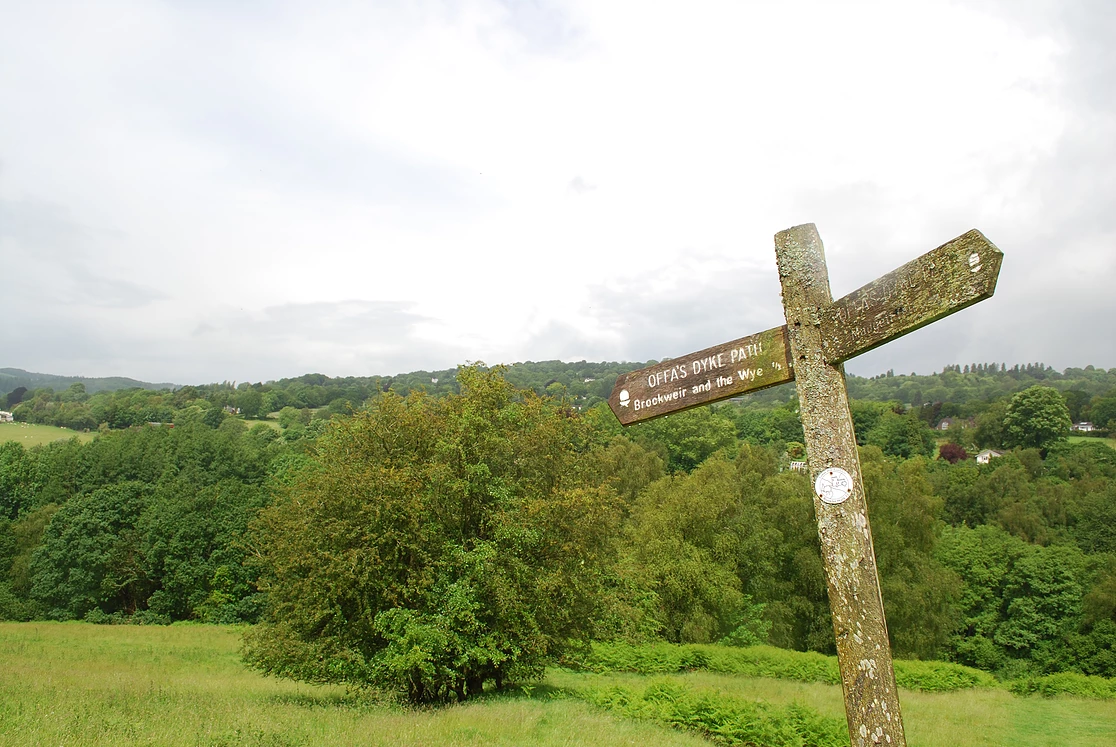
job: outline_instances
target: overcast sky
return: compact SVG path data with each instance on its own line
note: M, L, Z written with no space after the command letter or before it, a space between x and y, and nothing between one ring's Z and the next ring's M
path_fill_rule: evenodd
M933 372L950 363L1043 361L1055 368L1116 363L1116 2L666 2L423 0L392 2L0 2L0 365L43 372L193 383L276 379L306 373L369 375L451 367L467 361L642 360L675 356L783 323L772 235L790 226L813 221L825 242L833 293L840 296L975 226L1006 254L995 297L846 364L854 374Z

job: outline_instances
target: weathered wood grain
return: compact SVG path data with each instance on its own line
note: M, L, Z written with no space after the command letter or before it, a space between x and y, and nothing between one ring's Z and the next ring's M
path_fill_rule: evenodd
M623 426L788 382L791 378L785 327L777 327L663 362L619 376L608 401L610 407Z
M822 344L826 361L832 364L845 361L992 296L995 290L1003 253L977 230L973 229L834 302L821 314Z
M813 498L825 570L851 743L855 745L883 744L901 747L905 742L855 436L849 408L843 367L826 362L823 352L824 325L820 321L833 307L822 241L812 223L777 233L775 240L780 279L811 478L839 467L851 476L851 490L843 502L829 503L816 491Z

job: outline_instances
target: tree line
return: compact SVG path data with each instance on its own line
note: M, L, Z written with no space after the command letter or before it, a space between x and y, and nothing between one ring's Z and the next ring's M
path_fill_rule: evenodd
M225 408L248 419L269 418L285 408L321 413L323 417L356 411L375 394L390 390L402 396L419 389L437 397L460 392L455 369L418 371L392 376L339 377L313 374L267 382L229 382L174 387L121 379L74 379L25 373L0 375L0 409L12 410L16 420L86 430L127 428L150 422L172 422L176 411L192 406L204 411ZM1073 422L1090 421L1103 430L1116 416L1116 369L1068 368L1060 373L1043 364L973 364L945 366L941 372L927 375L889 373L870 378L847 376L850 397L861 401L894 403L895 409L914 410L932 427L945 418L976 420L993 405L1030 386L1041 385L1058 390L1065 399ZM505 378L519 388L566 398L576 407L585 411L606 400L618 375L642 367L644 363L542 361L517 363L503 369ZM763 409L793 405L797 398L792 384L750 394L740 406Z
M36 394L28 401L75 403L112 415L93 442L64 441L28 450L13 441L0 445L0 618L163 623L178 620L254 623L248 658L265 671L317 681L381 682L417 701L464 698L485 685L525 677L587 640L762 643L832 653L832 630L807 476L792 466L806 457L794 399L728 402L621 429L603 403L591 405L556 380L525 388L511 382L513 371L472 366L454 373L441 394L417 385L401 394L381 380L342 385L311 375L258 394L284 391L279 430L230 414L244 385L148 392ZM1073 391L1084 391L1093 412L1116 397L1105 372L1084 368L1056 379L1037 366L1030 371L946 370L938 379L960 391L990 377L1029 385L986 401L911 403L854 399L852 403L892 644L899 657L950 659L1009 676L1031 672L1075 671L1116 677L1116 452L1101 441L1067 442ZM1007 452L984 465L966 457L983 445ZM956 405L961 423L946 432L931 429ZM348 392L343 398L306 399L318 390ZM895 393L887 375L870 380Z

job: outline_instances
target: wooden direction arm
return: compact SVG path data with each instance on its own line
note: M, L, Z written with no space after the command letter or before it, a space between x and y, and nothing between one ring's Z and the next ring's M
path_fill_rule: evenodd
M823 355L828 364L838 364L992 296L995 290L1003 255L980 231L974 229L835 301L821 313Z
M608 401L611 409L623 426L792 381L785 325L656 364L619 376Z

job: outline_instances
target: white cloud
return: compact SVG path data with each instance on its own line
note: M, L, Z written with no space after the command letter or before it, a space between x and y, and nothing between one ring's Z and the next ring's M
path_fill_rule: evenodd
M4 366L181 380L266 379L312 369L341 376L444 367L468 359L663 357L773 326L781 317L771 235L796 223L816 222L826 242L833 290L838 296L975 226L1007 254L996 298L849 364L852 371L934 370L959 358L1116 366L1116 342L1083 332L1090 320L1113 313L1112 195L1116 134L1109 96L1116 68L1103 4L809 3L410 2L363 4L149 4L120 0L112 3L35 3L12 10L0 33L0 99L20 116L0 118L0 267L21 266L19 292L0 296L0 315L24 325L0 329ZM61 298L71 311L35 307L34 299Z

